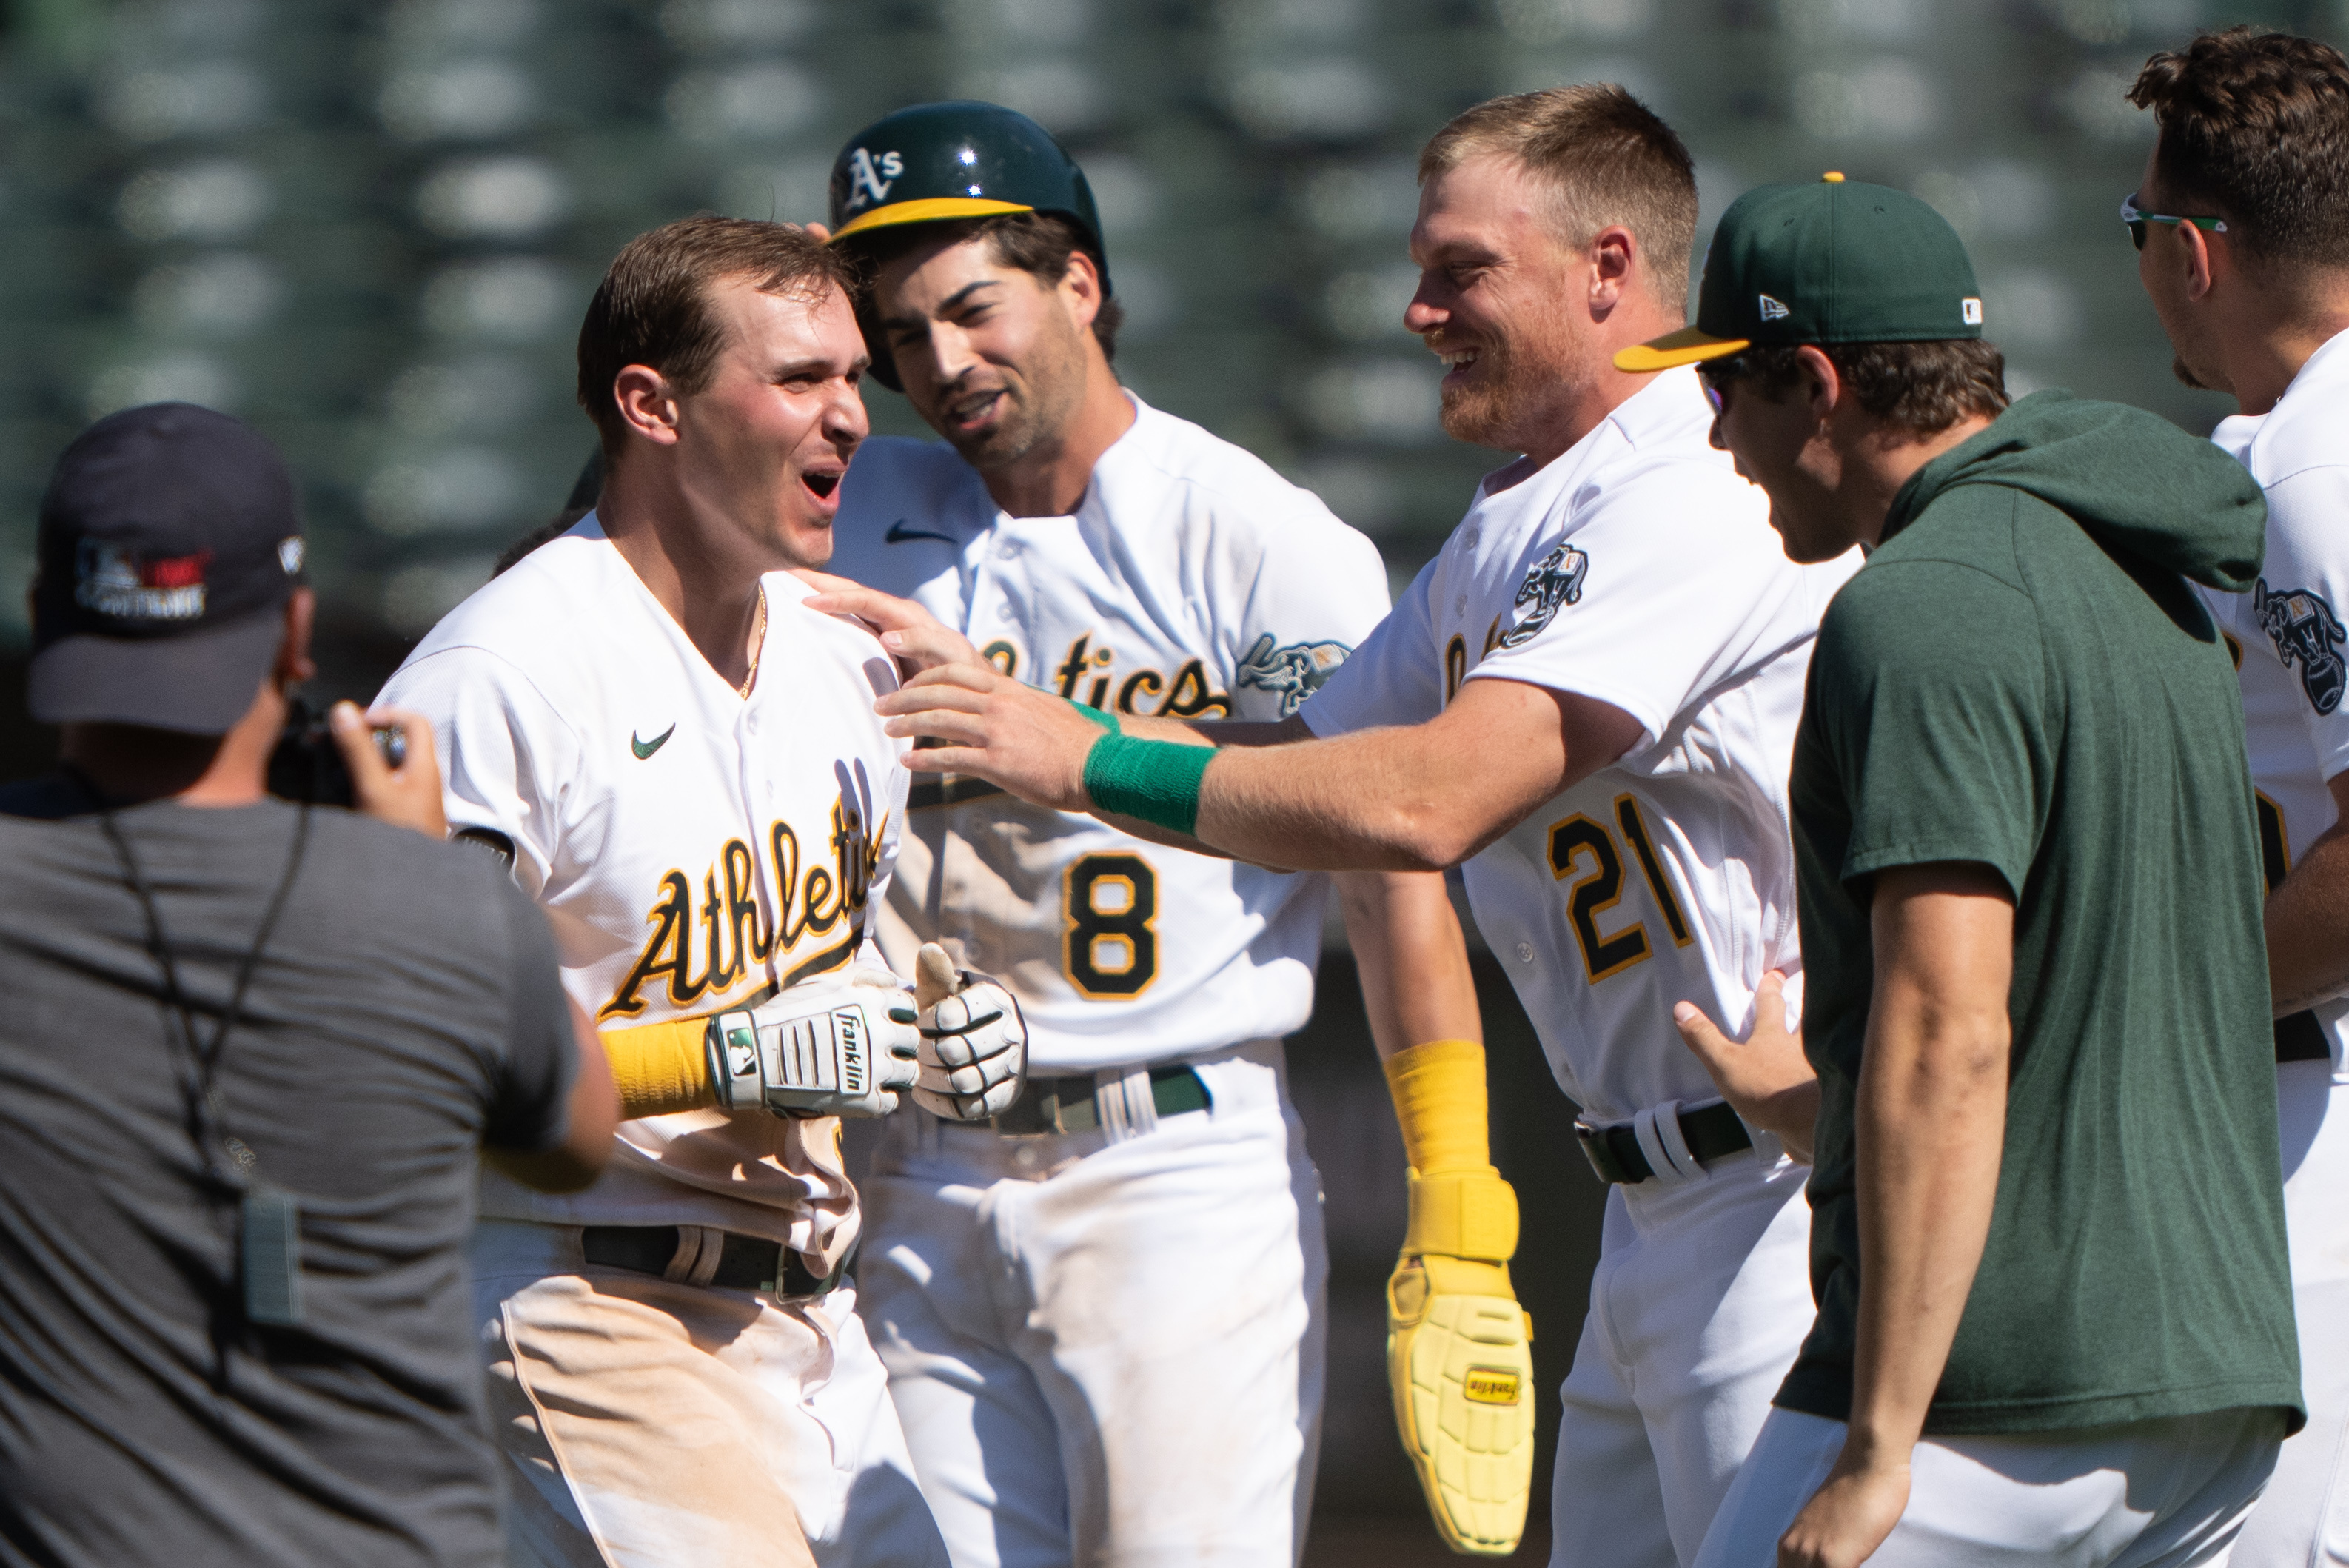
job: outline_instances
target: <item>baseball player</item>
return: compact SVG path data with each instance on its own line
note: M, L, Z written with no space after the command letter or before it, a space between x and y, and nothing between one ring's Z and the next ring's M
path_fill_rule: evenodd
M2238 666L2269 897L2265 919L2273 1002L2285 1202L2308 1426L2283 1445L2274 1476L2233 1549L2233 1563L2256 1568L2349 1563L2349 1348L2340 1331L2349 1313L2349 845L2340 826L2349 801L2349 674L2343 659L2349 596L2349 281L2340 264L2349 239L2349 182L2337 151L2349 140L2349 62L2324 43L2236 28L2150 58L2129 97L2160 123L2160 139L2124 213L2140 250L2139 273L2190 382L2233 394L2242 412L2220 421L2211 437L2260 481L2267 500L2264 566L2249 594L2203 591Z
M601 430L607 475L598 508L449 614L395 674L384 695L433 720L454 832L501 855L555 923L568 992L603 1030L627 1115L607 1174L583 1192L553 1199L485 1176L471 1263L501 1444L514 1467L509 1547L516 1563L890 1564L945 1563L843 1269L861 1221L839 1155L837 1114L879 1115L911 1091L936 1114L988 1116L1017 1094L1019 1012L999 987L927 960L919 1002L880 962L870 929L904 823L906 774L870 707L897 676L869 628L812 610L793 569L823 563L842 473L867 427L857 386L865 359L836 254L790 225L701 217L642 234L622 252L591 304L580 340L580 400Z
M893 732L929 738L916 769L978 776L1040 804L1140 820L1154 836L1289 867L1439 867L1462 862L1478 923L1508 970L1564 1090L1584 1108L1577 1131L1611 1191L1588 1314L1564 1395L1553 1518L1555 1563L1665 1566L1692 1558L1810 1322L1802 1168L1727 1107L1671 1027L1671 1007L1694 996L1718 1019L1751 1019L1768 971L1798 970L1785 782L1810 647L1825 604L1856 563L1798 568L1782 555L1762 499L1707 441L1712 412L1692 370L1617 369L1616 352L1680 327L1697 202L1689 156L1671 130L1619 88L1584 86L1491 100L1454 119L1422 151L1422 203L1410 244L1423 278L1405 320L1444 361L1444 422L1455 437L1521 454L1485 478L1462 523L1387 619L1293 716L1220 730L1170 715L1125 715L1114 734L984 664L924 672L880 704ZM1474 1437L1484 1382L1473 1334L1450 1367L1399 1365L1398 1400ZM1430 1316L1485 1301L1449 1283L1450 1265L1391 1289L1391 1323L1402 1334L1431 1291ZM1464 1231L1504 1220L1465 1186L1446 1199Z
M865 1189L871 1227L859 1282L916 1465L957 1568L1175 1561L1288 1567L1301 1551L1322 1409L1325 1258L1319 1181L1284 1086L1281 1040L1309 1016L1328 881L1161 848L1091 818L1029 805L971 777L916 784L879 927L884 950L903 964L925 939L1002 975L1026 1012L1036 1074L1013 1111L979 1128L910 1115L890 1123ZM1330 676L1386 611L1385 573L1374 546L1257 459L1124 391L1110 368L1116 318L1100 224L1081 171L1039 125L995 105L944 102L896 112L851 140L832 181L834 239L874 279L865 327L877 379L902 390L947 444L877 438L861 449L843 484L833 571L914 604L849 592L818 601L937 644L1099 713L1287 718ZM1481 1143L1482 1047L1464 944L1438 877L1352 877L1343 897L1381 1051L1440 1041L1472 1058L1478 1142L1459 1158L1498 1187ZM1520 1368L1504 1390L1509 1415L1531 1413ZM1512 1301L1504 1369L1524 1338Z

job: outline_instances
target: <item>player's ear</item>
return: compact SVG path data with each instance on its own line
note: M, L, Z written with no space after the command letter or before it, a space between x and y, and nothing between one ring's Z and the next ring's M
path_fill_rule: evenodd
M1802 373L1804 395L1813 415L1817 420L1824 421L1833 413L1843 399L1839 373L1832 359L1816 346L1805 345L1796 350L1797 363Z
M1593 317L1604 319L1631 286L1637 262L1637 241L1630 229L1618 223L1602 229L1592 240L1587 253L1590 266L1589 306Z
M644 365L633 364L624 367L615 377L613 395L621 417L636 433L661 446L677 442L679 416L677 394L659 371Z
M1092 256L1081 249L1071 249L1061 286L1062 294L1070 298L1071 311L1080 327L1089 329L1099 313L1102 301L1099 269Z

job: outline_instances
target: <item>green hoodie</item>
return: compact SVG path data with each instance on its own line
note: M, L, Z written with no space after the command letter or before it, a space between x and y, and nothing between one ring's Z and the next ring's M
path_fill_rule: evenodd
M1816 649L1790 780L1806 975L1805 1045L1824 1089L1810 1197L1816 1324L1776 1402L1837 1420L1847 1418L1858 1278L1854 1106L1872 982L1869 878L1885 868L1949 860L1982 863L2000 874L2016 898L2009 1093L1992 1232L1925 1428L1931 1434L2037 1433L2247 1407L2275 1407L2301 1424L2297 1354L2282 1209L2261 869L2237 685L2228 653L2188 578L2233 591L2253 581L2263 552L2264 505L2257 484L2230 457L2146 412L2049 392L2024 398L1985 431L1922 468L1893 501L1880 546L1829 607Z

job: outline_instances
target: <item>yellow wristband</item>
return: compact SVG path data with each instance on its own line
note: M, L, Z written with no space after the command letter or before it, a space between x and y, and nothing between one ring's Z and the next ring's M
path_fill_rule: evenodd
M600 1033L600 1038L609 1058L624 1116L630 1119L717 1106L717 1096L709 1077L706 1044L707 1017L693 1017Z
M1513 1257L1520 1231L1518 1205L1513 1188L1489 1166L1479 1172L1409 1173L1409 1218L1402 1250L1406 1254L1434 1254L1500 1263Z
M1426 1176L1452 1170L1490 1169L1485 1049L1478 1042L1448 1039L1418 1044L1399 1053L1383 1064L1410 1165Z

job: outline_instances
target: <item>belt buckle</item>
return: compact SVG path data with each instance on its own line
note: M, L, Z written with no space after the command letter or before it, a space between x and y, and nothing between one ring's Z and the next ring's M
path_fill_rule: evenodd
M1609 1184L1630 1184L1631 1177L1619 1163L1601 1129L1578 1117L1574 1124L1574 1130L1583 1154L1601 1181Z

